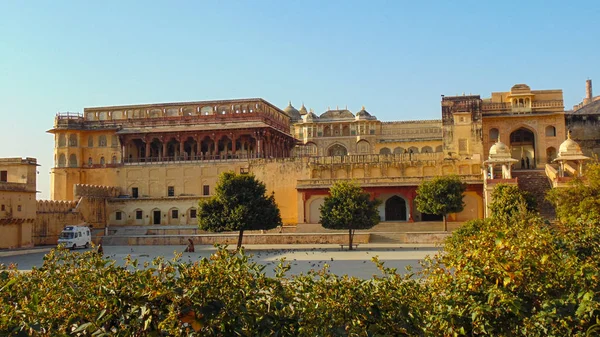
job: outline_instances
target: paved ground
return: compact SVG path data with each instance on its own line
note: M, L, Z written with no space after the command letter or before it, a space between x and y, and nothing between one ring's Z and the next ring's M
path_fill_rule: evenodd
M378 256L380 260L385 262L385 266L396 268L401 272L409 265L415 269L419 269L418 261L429 255L433 255L438 252L440 248L424 245L390 245L362 244L354 251L340 250L339 245L318 245L314 246L302 245L246 245L246 251L253 255L252 259L257 262L266 265L265 272L269 275L273 275L273 270L279 259L284 258L291 263L290 275L304 273L312 269L318 270L322 268L324 264L328 264L331 272L340 275L345 274L362 278L369 278L380 273L375 264L371 262L371 257ZM173 258L175 252L182 252L185 247L181 246L105 246L103 255L115 260L119 264L123 265L123 258L129 255L141 262L149 261L158 256L163 256L167 259ZM34 267L40 267L43 263L43 257L50 248L24 251L0 252L0 264L17 264L19 270L29 270ZM183 253L182 260L191 261L208 256L216 249L211 246L196 246L196 253ZM19 256L14 254L19 252Z

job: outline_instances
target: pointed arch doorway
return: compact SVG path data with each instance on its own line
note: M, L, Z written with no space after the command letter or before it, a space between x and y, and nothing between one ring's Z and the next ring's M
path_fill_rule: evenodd
M525 128L521 127L510 134L510 145L512 158L516 159L520 162L515 163L515 166L521 168L519 169L535 168L536 157L535 146L535 136L533 132ZM528 161L530 165L526 165Z
M385 203L385 221L407 221L407 205L406 201L402 198L396 195L394 195L388 199Z

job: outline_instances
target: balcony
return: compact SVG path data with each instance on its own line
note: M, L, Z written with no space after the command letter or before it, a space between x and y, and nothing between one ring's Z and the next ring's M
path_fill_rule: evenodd
M434 177L423 177L419 176L409 177L403 176L405 177L388 177L340 179L308 179L298 180L297 185L297 189L313 189L328 188L338 181L350 181L358 183L362 187L374 187L397 186L417 186L424 180L432 179ZM478 174L470 174L468 175L460 175L460 177L464 183L471 184L482 184L482 177Z

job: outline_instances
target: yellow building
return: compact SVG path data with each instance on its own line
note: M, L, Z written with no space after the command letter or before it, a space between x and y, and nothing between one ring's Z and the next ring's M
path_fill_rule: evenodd
M34 243L32 237L32 229L36 216L36 187L37 163L35 158L1 158L0 164L0 249L24 247L31 247Z
M290 104L282 110L262 99L248 99L84 108L83 114L57 114L54 127L49 131L55 135L55 166L52 170L51 194L53 200L76 200L84 196L94 203L100 198L106 199L103 211L95 213L94 226L145 225L193 225L197 223L196 214L198 200L212 195L219 174L226 171L254 173L275 194L284 223L294 225L313 224L319 222L319 208L333 183L341 179L355 180L373 196L382 200L380 215L383 222L413 222L437 220L438 216L419 213L414 204L417 186L425 179L440 175L457 174L468 184L464 211L450 216L450 220L461 221L484 217L484 176L491 180L503 178L500 169L514 169L520 185L527 188L527 182L545 178L545 165L555 159L560 144L566 137L564 104L561 90L531 90L526 84L518 84L505 92L495 92L483 99L478 95L442 97L440 120L405 121L381 121L363 107L356 114L346 108L329 109L319 115L303 106L298 110ZM498 141L504 144L502 155L506 163L489 168L490 148Z

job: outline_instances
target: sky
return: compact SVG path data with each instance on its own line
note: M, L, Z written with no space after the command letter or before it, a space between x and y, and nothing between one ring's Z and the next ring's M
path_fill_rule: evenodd
M441 118L440 95L473 94L489 97L493 91L508 91L515 83L526 83L533 89L563 89L566 108L579 103L585 95L585 79L596 80L596 94L600 94L600 45L597 40L600 29L600 1L480 1L355 1L347 0L159 1L22 1L0 0L0 98L2 122L0 126L0 157L36 157L40 164L38 178L38 199L49 199L50 169L53 165L53 137L45 131L51 130L56 112L82 112L84 107L260 97L283 109L291 101L297 109L303 103L318 114L337 106L356 112L363 106L382 121Z

